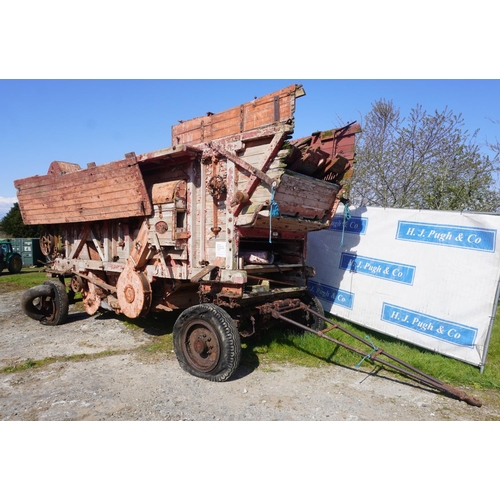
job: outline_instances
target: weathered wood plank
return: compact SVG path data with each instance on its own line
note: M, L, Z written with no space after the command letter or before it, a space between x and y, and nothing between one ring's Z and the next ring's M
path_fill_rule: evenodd
M22 214L25 224L46 224L100 220L147 215L152 212L152 206L138 165L129 166L126 160L64 175L49 175L24 179L15 182Z
M83 210L100 209L102 213L106 213L109 208L123 205L123 198L130 200L137 199L136 193L130 190L124 190L115 194L115 196L107 198L103 201L95 197L90 197L84 200L70 200L55 196L44 201L34 201L29 203L29 210L32 215L44 214L62 212L68 211L68 209ZM24 202L29 202L25 198Z
M337 192L330 193L326 196L316 198L305 192L292 194L282 193L275 195L275 201L280 207L284 204L293 205L300 207L309 208L321 211L329 208Z
M284 231L301 233L325 229L329 225L318 222L312 222L294 219L273 219L272 224L273 231ZM258 217L253 227L268 230L269 222L268 217Z
M46 188L53 189L54 185L62 186L65 190L74 189L80 189L86 185L91 185L103 182L118 184L133 182L138 178L142 178L137 166L131 166L125 165L121 166L109 165L105 167L99 167L89 168L63 175L58 175L48 174L44 176L36 176L16 181L15 184L18 189L42 190Z
M106 211L104 214L102 208L94 209L89 209L85 208L77 214L67 211L49 212L45 212L42 214L34 214L29 213L26 224L30 225L31 224L56 224L74 222L89 222L114 219L121 219L127 217L119 207L113 206L115 207L103 207ZM142 205L136 202L134 203L130 203L129 210L135 216L141 215ZM78 220L73 219L78 218Z
M172 144L195 144L205 141L214 140L223 137L245 132L269 125L277 122L284 123L292 119L295 109L295 98L302 96L301 86L293 85L281 90L220 113L204 117L200 117L181 123L172 127Z
M139 196L143 193L133 183L133 177L127 182L123 182L119 184L99 183L95 189L90 190L83 186L76 185L69 188L65 187L64 192L55 192L53 188L35 188L23 191L23 196L26 201L32 203L45 203L60 200L71 200L75 198L97 198L101 203L107 200L121 199L124 196Z

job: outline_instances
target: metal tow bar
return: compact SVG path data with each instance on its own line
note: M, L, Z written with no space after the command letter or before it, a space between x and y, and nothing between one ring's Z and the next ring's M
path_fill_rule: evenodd
M481 407L482 403L463 392L436 379L405 362L393 356L381 349L374 349L371 353L366 353L325 334L335 329L340 330L373 349L374 345L370 342L355 334L349 331L318 313L296 298L293 302L293 306L288 300L285 305L282 300L266 304L266 312L269 312L274 318L283 320L291 324L315 334L338 345L358 354L365 359L375 360L381 364L400 372L421 383L437 389L443 393L450 395L472 406ZM304 325L294 321L284 315L297 310L304 310L320 318L332 326L320 331L316 331ZM403 366L397 366L379 357L383 356Z

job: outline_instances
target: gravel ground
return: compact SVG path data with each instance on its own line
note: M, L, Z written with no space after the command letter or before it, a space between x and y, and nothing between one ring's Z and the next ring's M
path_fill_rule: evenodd
M7 421L241 421L475 421L500 419L500 399L497 393L461 388L484 404L480 409L419 386L394 380L382 371L376 375L333 365L322 368L309 368L284 364L261 364L256 368L241 366L230 381L223 383L212 383L189 375L180 368L173 354L153 354L140 349L157 339L144 331L130 328L117 317L105 315L88 316L72 304L68 323L57 327L44 326L23 315L19 304L21 292L3 293L0 303L0 369L36 360L57 357L63 360L20 371L0 373L0 420ZM114 353L93 358L69 357L77 355L103 353L107 351Z

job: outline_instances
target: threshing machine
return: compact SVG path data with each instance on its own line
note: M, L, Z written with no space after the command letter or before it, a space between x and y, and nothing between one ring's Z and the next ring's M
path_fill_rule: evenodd
M308 291L308 279L315 271L306 265L307 233L329 227L353 169L355 136L361 129L355 122L334 130L318 131L299 139L292 139L296 100L306 93L301 85L294 85L230 109L181 122L172 127L171 147L141 154L127 153L122 159L101 165L90 163L83 169L75 163L52 161L47 174L14 181L24 224L45 226L40 244L51 280L26 292L21 302L27 316L52 326L66 322L70 297L80 291L87 314L93 315L103 308L133 319L155 311L180 311L174 326L174 350L182 368L193 375L213 381L226 381L239 365L241 354L240 336L250 336L283 319L316 332L322 329L326 320L321 302Z

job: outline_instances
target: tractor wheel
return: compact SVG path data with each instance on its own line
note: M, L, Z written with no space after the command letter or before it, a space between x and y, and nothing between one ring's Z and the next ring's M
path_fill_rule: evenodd
M181 314L174 325L173 333L175 354L182 369L194 376L216 382L223 382L230 378L239 365L241 357L241 346L239 334L234 322L227 312L215 305L208 303L191 306Z
M11 256L8 263L8 269L9 273L14 274L20 273L22 269L23 264L21 255L17 253L15 253L11 255Z
M21 305L25 314L45 325L56 326L66 322L68 316L69 302L65 287L60 281L47 281L42 285L37 286L25 291L21 299Z

